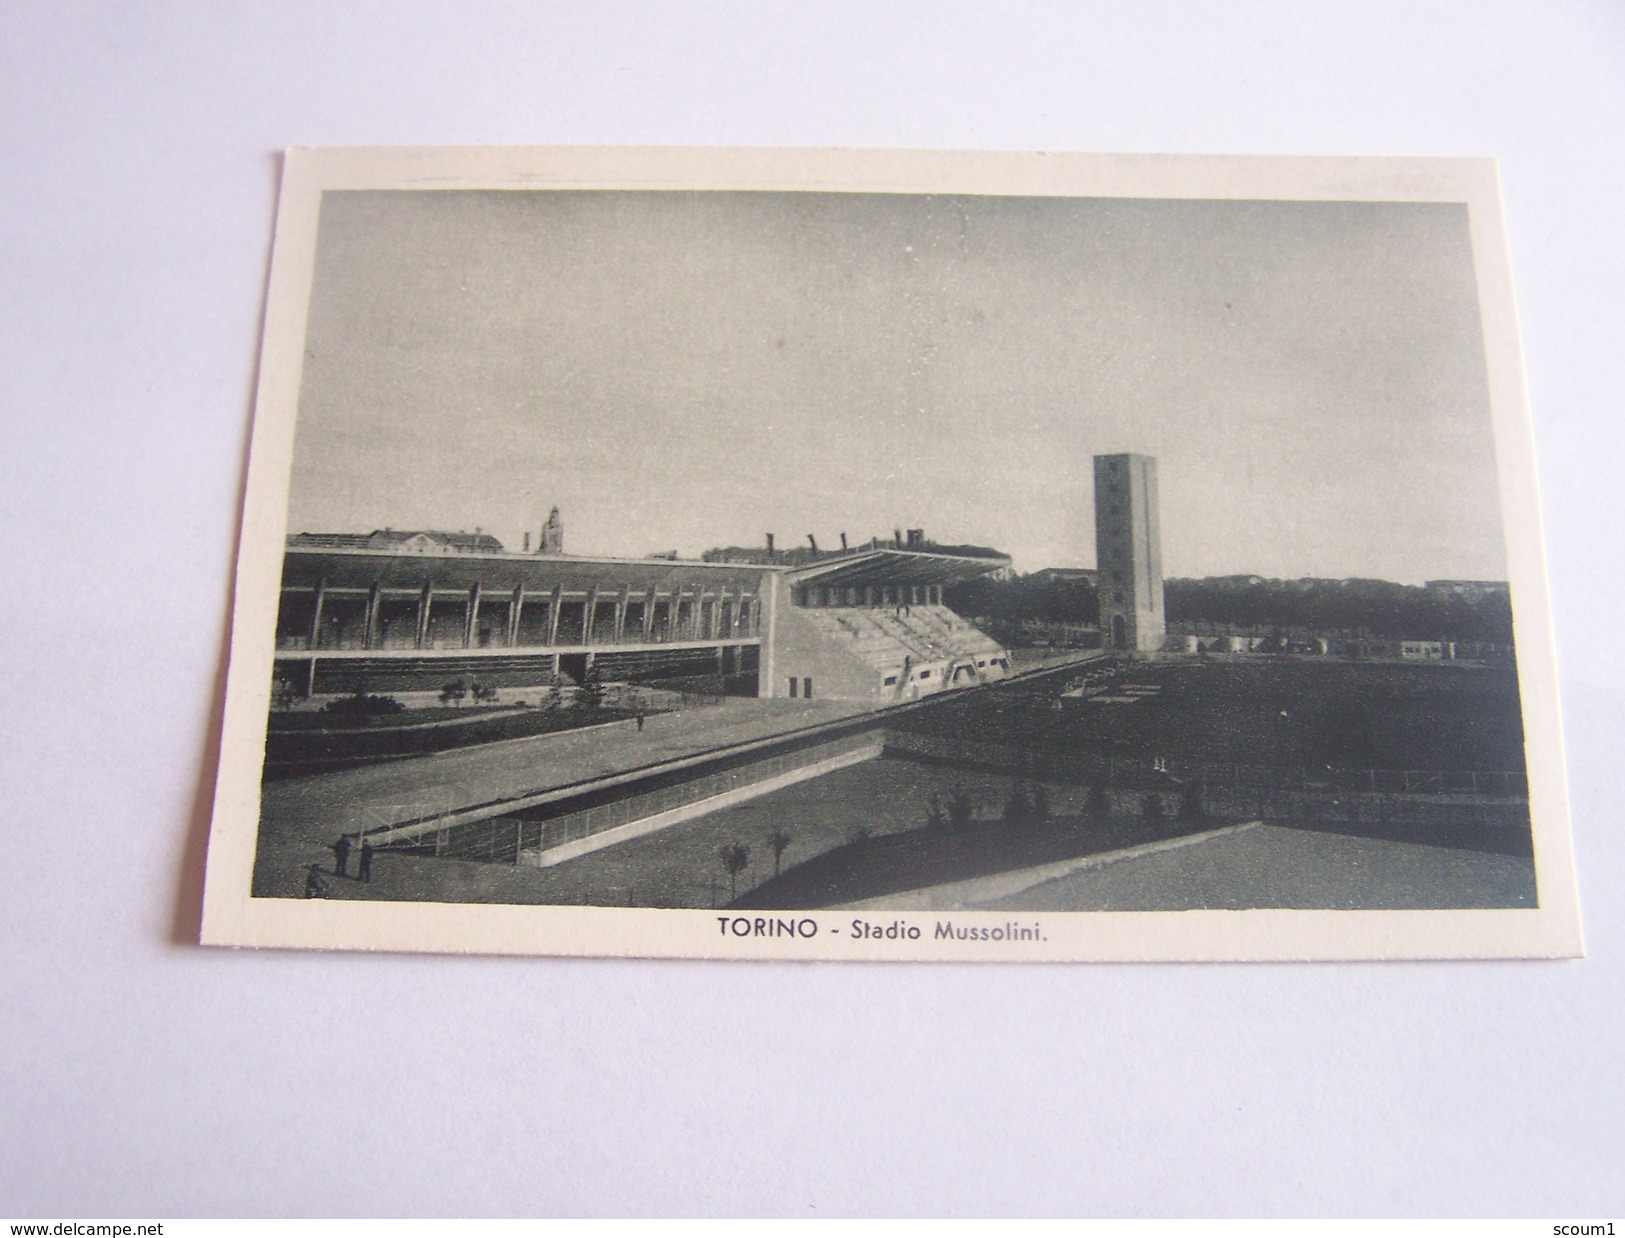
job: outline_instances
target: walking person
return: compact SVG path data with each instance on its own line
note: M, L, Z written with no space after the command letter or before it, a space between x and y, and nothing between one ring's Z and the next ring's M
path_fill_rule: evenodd
M370 842L363 841L360 851L358 867L358 880L364 883L370 883L374 848Z
M341 835L329 849L333 852L335 859L335 872L338 877L347 877L347 863L351 845L347 837Z

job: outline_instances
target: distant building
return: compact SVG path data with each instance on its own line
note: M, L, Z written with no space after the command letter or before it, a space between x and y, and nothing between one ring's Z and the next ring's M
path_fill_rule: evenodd
M541 529L538 553L546 555L562 555L564 551L562 522L559 510L556 506L551 509L549 517Z
M1401 640L1399 652L1401 658L1411 660L1454 660L1456 656L1456 642L1432 640Z
M1097 587L1099 572L1093 569L1073 568L1045 568L1031 574L1029 578L1043 584L1054 585L1075 585L1092 589Z
M839 549L820 548L814 535L808 535L808 545L787 548L777 547L773 533L766 534L764 546L723 546L708 548L700 554L701 561L709 563L771 565L803 567L840 558L886 550L905 550L914 553L992 561L981 574L993 579L1007 580L1013 578L1011 559L1007 554L991 547L966 544L939 544L926 539L922 529L907 530L907 537L900 529L890 538L874 537L853 546L845 533L839 535Z
M1127 453L1094 457L1099 619L1109 648L1149 653L1163 648L1165 624L1156 463L1153 457Z
M1433 580L1425 582L1425 588L1431 591L1465 598L1472 601L1477 601L1498 594L1505 595L1509 593L1509 583L1504 581L1482 580Z
M496 538L479 530L473 533L426 530L396 530L387 528L366 534L322 533L299 533L287 539L289 548L312 549L357 549L387 551L399 554L486 554L503 552L502 543Z

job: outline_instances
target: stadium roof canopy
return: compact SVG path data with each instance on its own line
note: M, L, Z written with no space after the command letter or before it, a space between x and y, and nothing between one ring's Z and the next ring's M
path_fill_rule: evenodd
M315 547L290 541L284 554L283 588L314 588L320 581L326 588L419 590L429 581L436 590L471 589L477 582L483 590L550 590L558 586L568 593L677 591L684 587L754 591L765 572L782 574L792 583L838 587L951 585L996 571L1009 565L1009 560L888 549L855 551L802 566L504 553L410 553L367 547Z
M889 549L857 551L849 556L829 559L791 571L789 578L793 583L837 587L952 585L1009 567L1010 559L971 557Z
M467 590L477 583L487 592L508 591L521 587L538 592L560 587L567 593L589 593L598 588L608 595L629 588L634 594L652 589L667 593L702 585L710 590L753 592L760 580L762 567L660 559L645 560L514 554L417 554L361 549L311 549L290 545L284 554L283 588L314 588L319 580L328 588L370 588L374 583L387 590L419 590L429 581L436 590Z

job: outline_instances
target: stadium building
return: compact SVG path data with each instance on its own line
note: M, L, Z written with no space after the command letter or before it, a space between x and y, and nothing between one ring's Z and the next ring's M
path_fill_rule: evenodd
M761 698L865 700L881 705L1000 679L1010 671L1008 651L941 603L946 586L1009 569L1009 558L977 548L932 548L920 534L838 551L757 552L706 562L664 556L636 559L580 557L563 554L561 525L555 509L533 553L509 552L491 535L386 529L369 534L297 534L286 543L276 635L275 678L298 695L424 691L461 678L490 688L517 688L583 681L591 671L604 681L681 684L698 680Z

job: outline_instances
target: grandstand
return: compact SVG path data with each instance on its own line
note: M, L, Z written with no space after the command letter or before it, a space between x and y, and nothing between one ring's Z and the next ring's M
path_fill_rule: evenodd
M495 689L578 683L591 673L606 681L643 682L714 677L732 692L769 698L863 700L879 705L998 679L1009 671L1008 654L998 643L941 604L943 587L1008 568L1008 558L869 544L857 549L797 555L781 563L770 549L761 562L599 558L565 555L548 542L546 552L509 553L491 536L386 531L370 535L298 534L286 543L274 658L276 680L298 696L423 691L463 678Z
M945 688L967 686L1002 678L1008 671L1008 653L995 641L942 605L924 605L904 611L882 607L813 611L807 616L833 649L842 649L879 674L883 697L902 701Z

